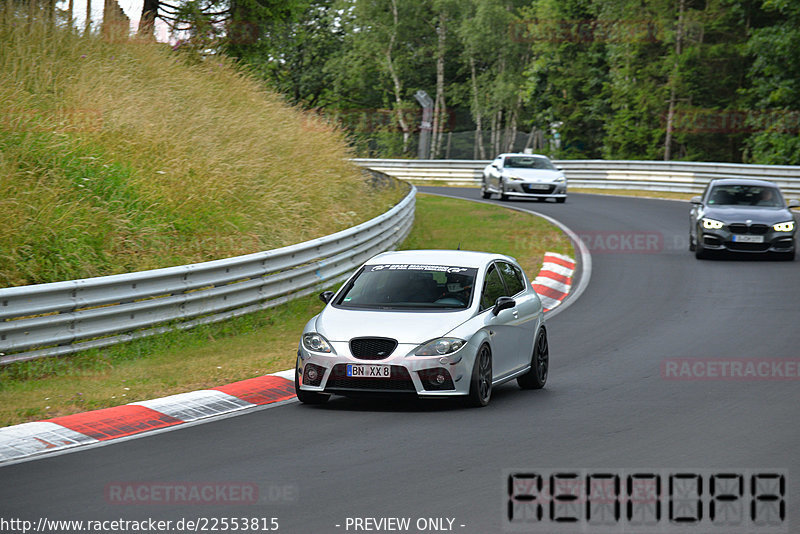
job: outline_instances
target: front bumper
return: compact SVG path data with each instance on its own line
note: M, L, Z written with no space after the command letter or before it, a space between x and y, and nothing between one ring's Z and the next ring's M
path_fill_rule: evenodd
M477 350L468 342L460 350L445 356L416 356L412 354L420 345L401 344L386 358L379 360L367 360L354 357L351 353L347 342L331 342L336 355L308 351L300 344L298 351L297 368L300 387L304 391L345 395L386 395L407 394L422 397L441 397L469 395L470 378ZM347 377L347 364L378 365L390 366L391 376L387 378L367 377Z
M505 193L509 196L513 196L535 198L566 198L567 194L567 182L533 182L511 181L506 181L505 186Z
M757 234L749 233L734 233L726 226L718 230L703 229L698 234L704 249L711 251L726 251L748 253L792 253L795 249L794 232L776 232L770 228L767 232ZM763 242L748 242L755 236L760 236Z

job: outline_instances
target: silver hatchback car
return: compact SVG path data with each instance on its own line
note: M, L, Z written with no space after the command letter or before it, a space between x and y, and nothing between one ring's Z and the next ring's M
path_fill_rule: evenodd
M468 251L421 250L382 253L370 259L335 293L326 291L320 296L328 305L305 325L299 346L295 375L297 396L301 402L314 404L327 401L331 394L350 396L411 394L420 397L462 397L469 405L482 406L489 404L493 386L515 379L521 388L536 389L545 386L549 365L549 351L542 304L516 260L503 255Z

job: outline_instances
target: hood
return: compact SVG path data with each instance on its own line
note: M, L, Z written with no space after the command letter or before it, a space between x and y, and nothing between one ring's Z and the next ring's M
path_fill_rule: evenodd
M471 317L473 313L471 309L445 312L403 312L380 310L367 310L345 309L328 306L316 317L316 331L332 342L346 342L355 337L386 337L395 339L402 344L419 344L435 338L444 336Z
M707 206L702 216L719 220L725 223L743 223L750 219L753 224L763 224L770 225L795 219L792 214L787 208L771 207L741 206L715 206L711 207Z
M504 175L513 175L528 181L535 182L551 182L558 178L563 177L563 172L556 170L537 169L517 168L506 168L502 170Z

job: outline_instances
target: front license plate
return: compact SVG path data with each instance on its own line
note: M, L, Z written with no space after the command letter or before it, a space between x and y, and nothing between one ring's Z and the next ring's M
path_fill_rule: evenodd
M736 242L745 243L764 243L764 236L760 235L734 235L732 239Z
M546 184L528 184L527 187L532 190L547 190L551 187L550 186Z
M371 365L349 364L347 366L347 377L370 378L391 378L391 367L387 365Z

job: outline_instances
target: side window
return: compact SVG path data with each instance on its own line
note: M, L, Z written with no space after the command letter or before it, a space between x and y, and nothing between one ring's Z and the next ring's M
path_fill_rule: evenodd
M502 277L508 290L509 296L515 295L521 292L525 289L525 285L523 281L521 272L512 265L505 262L498 262L499 270Z
M502 279L494 263L490 268L485 279L481 300L481 308L485 309L493 307L497 298L506 294Z
M710 189L713 184L713 180L707 184L707 185L702 194L701 197L704 201L704 202L708 202L709 198L708 194Z

